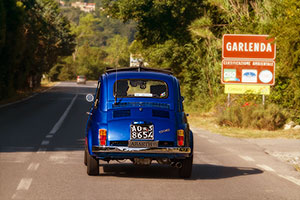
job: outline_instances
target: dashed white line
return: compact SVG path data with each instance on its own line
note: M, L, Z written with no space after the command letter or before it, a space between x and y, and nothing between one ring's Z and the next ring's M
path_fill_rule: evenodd
M21 180L17 188L17 190L28 190L29 189L32 182L32 178L25 178L21 179Z
M46 153L47 148L46 150L46 148L42 148L42 147L38 149L37 153Z
M298 185L300 186L300 180L290 176L286 176L278 174L278 176L283 178Z
M28 166L27 170L32 171L36 171L38 168L40 164L38 163L32 163Z
M247 161L253 162L256 161L252 158L248 156L245 156L239 155L239 157Z
M48 139L53 137L55 135L51 134L46 135L46 139L47 137Z
M276 171L270 167L266 165L260 164L255 165L267 171L274 172Z
M51 142L48 140L43 140L41 144L42 146L47 145Z

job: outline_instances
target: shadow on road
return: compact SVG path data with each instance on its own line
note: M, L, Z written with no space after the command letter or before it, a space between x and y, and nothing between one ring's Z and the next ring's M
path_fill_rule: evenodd
M165 179L178 179L178 169L167 166L157 164L153 164L150 166L135 166L132 164L103 164L103 169L104 173L100 173L100 176L113 176L131 178L144 178ZM242 167L231 167L215 165L205 164L193 164L193 170L191 178L185 180L211 179L222 179L240 176L252 175L259 174L263 173L263 171L256 168Z

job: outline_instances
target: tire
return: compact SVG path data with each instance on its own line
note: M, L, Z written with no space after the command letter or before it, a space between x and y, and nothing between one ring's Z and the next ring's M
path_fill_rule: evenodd
M190 178L191 176L192 170L193 160L193 156L189 157L182 161L182 166L179 170L179 177L182 178Z
M84 155L84 163L86 167L87 165L87 157L88 151L87 153L87 148L85 146Z
M99 160L93 157L87 152L87 174L91 176L95 176L99 175Z

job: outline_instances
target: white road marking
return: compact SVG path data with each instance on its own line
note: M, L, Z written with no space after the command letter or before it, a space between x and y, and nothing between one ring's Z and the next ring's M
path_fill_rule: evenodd
M196 135L203 138L209 138L207 136L200 134L202 135L198 134Z
M43 145L47 145L51 142L48 140L43 140L41 144L43 147Z
M52 134L56 133L59 129L63 123L63 122L67 116L76 99L78 95L77 93L73 98L71 102L63 114L58 121L54 126L49 133Z
M49 160L57 164L64 164L69 158L69 156L65 154L57 154L55 155L51 155L49 158Z
M239 155L239 157L247 161L255 162L253 161L256 161L252 158L248 156L245 156Z
M32 171L36 171L38 168L40 164L38 163L32 163L28 166L27 170Z
M15 199L17 197L17 193L15 193L14 195L13 193L12 199Z
M37 153L46 153L47 148L42 148L42 147L38 149Z
M232 153L236 153L236 151L230 148L223 148L226 150Z
M267 171L274 172L276 171L270 167L266 165L257 164L256 166L257 166Z
M48 139L53 137L55 135L51 134L46 135L46 139L47 137Z
M29 189L32 182L32 178L25 178L21 179L21 180L17 188L17 190L28 190Z
M208 139L209 142L215 144L220 144L220 142L214 140Z
M278 174L278 176L283 178L298 185L300 186L300 180L290 176L286 176Z

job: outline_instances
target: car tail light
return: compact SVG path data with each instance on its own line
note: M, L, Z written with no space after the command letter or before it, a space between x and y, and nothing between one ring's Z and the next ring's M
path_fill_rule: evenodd
M99 129L99 142L101 146L106 146L106 143L107 133L106 129Z
M184 130L180 129L181 130L177 130L177 142L178 146L184 146Z

